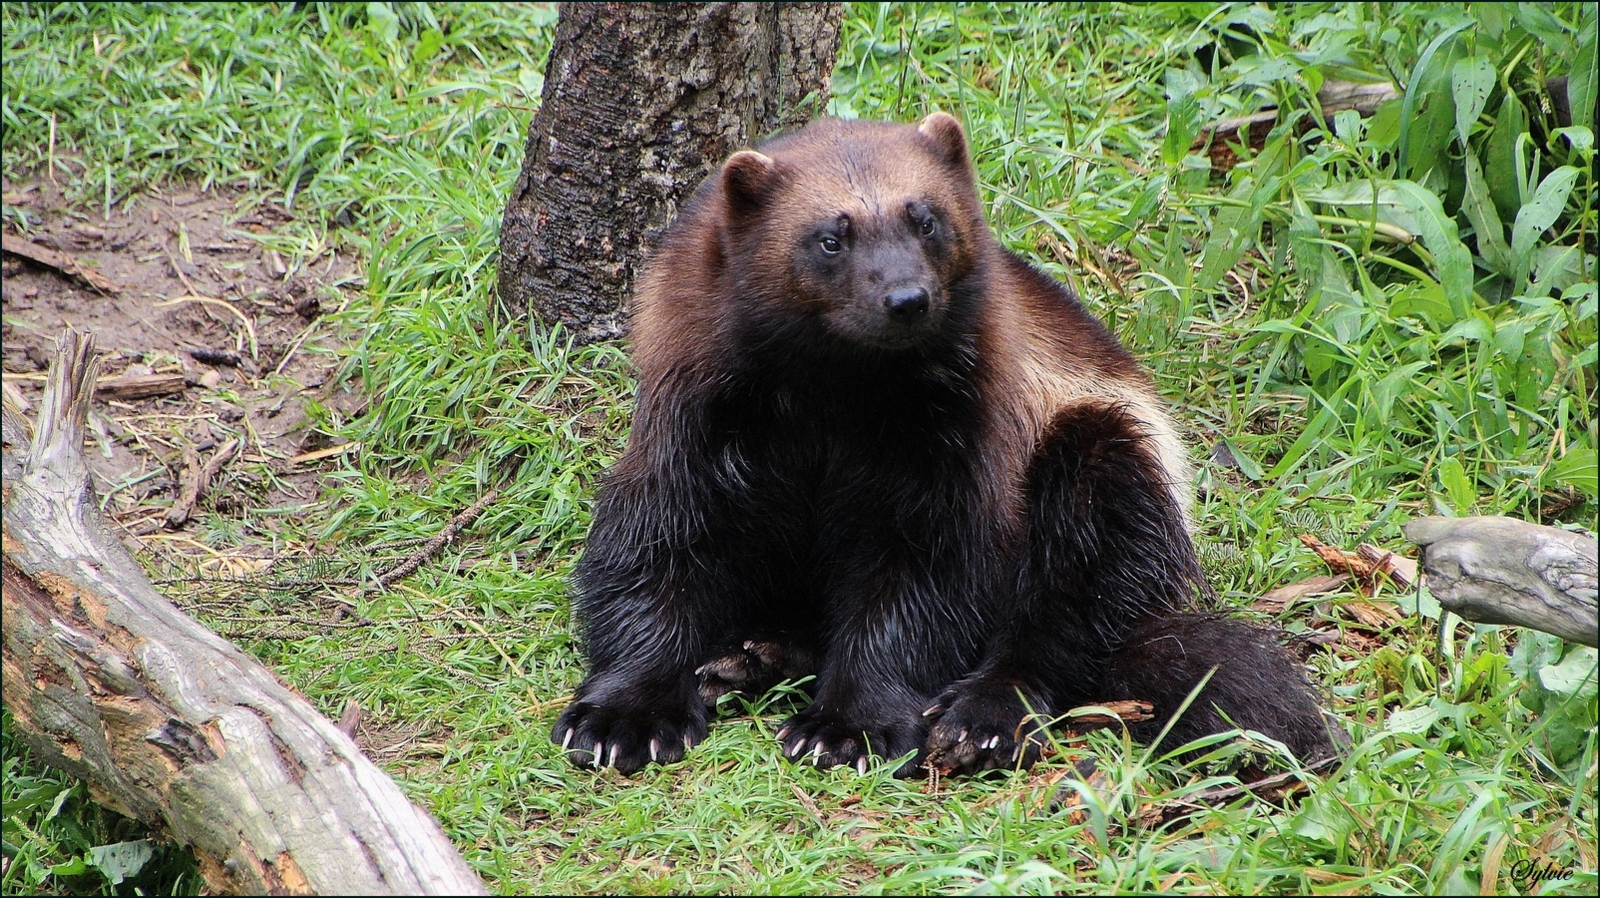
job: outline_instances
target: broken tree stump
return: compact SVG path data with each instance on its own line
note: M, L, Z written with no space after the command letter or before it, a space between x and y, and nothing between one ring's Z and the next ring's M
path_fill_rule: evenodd
M429 815L420 809L335 726L251 657L185 615L151 585L141 568L99 515L81 449L96 370L91 337L67 333L52 365L30 447L21 422L4 409L3 696L19 737L39 759L86 780L95 801L156 826L196 852L209 889L227 893L302 894L484 894L484 887Z
M1405 524L1405 537L1422 548L1422 564L1429 588L1442 607L1470 621L1528 627L1591 647L1600 647L1600 616L1597 612L1597 568L1600 549L1594 537L1503 517L1486 516L1458 518L1430 517L1415 519Z

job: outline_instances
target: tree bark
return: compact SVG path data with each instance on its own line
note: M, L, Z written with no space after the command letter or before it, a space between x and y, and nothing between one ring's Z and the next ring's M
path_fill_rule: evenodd
M224 893L306 894L484 894L483 886L430 817L416 806L338 729L252 658L186 616L154 589L135 560L101 519L80 449L97 368L90 337L67 333L51 370L31 447L22 423L4 408L3 656L3 697L21 739L40 759L87 781L95 801L163 829L196 852L209 888Z
M1443 608L1474 622L1515 625L1536 629L1587 646L1600 647L1600 615L1597 611L1597 576L1600 572L1600 548L1593 537L1503 517L1429 518L1412 519L1405 527L1405 537L1423 548L1422 564L1429 588Z
M639 262L690 191L728 155L775 130L803 123L825 108L843 11L840 3L569 3L561 6L540 107L530 123L524 163L503 215L498 290L500 304L516 318L532 313L531 326L560 324L580 343L619 336L626 330L626 308Z

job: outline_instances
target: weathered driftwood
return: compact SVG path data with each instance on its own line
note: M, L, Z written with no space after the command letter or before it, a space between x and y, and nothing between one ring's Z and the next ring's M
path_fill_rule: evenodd
M88 781L96 801L162 828L196 852L209 888L228 893L308 894L483 894L483 886L430 817L417 807L330 722L249 656L187 617L153 588L136 562L99 516L81 451L87 407L96 377L90 337L68 334L51 370L31 447L23 447L24 427L5 410L3 698L14 717L16 734L43 760Z
M1600 617L1597 613L1597 543L1594 537L1502 517L1428 518L1412 519L1405 527L1405 537L1422 547L1422 561L1428 587L1443 608L1474 622L1530 627L1592 648L1600 644Z

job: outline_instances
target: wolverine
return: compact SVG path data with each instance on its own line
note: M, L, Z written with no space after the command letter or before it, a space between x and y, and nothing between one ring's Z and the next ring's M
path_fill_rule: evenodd
M869 757L901 759L907 775L932 756L943 769L971 771L1033 764L1046 736L1040 722L1080 704L1132 698L1153 702L1157 716L1133 732L1151 741L1199 684L1206 684L1167 736L1173 745L1238 726L1275 737L1308 762L1334 751L1315 693L1298 664L1265 631L1192 609L1207 589L1192 544L1190 461L1150 377L1068 288L1004 248L985 225L966 135L956 118L936 111L917 125L825 119L732 157L699 188L663 237L639 280L633 308L633 356L640 379L627 450L600 486L586 548L575 573L573 603L590 669L552 734L573 761L630 773L650 762L675 762L706 735L710 705L727 690L760 691L781 679L809 677L810 702L777 730L786 757L865 770Z

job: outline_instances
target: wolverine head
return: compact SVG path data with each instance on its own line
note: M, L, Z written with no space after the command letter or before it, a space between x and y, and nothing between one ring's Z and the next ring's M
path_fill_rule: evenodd
M940 331L951 311L952 287L972 270L983 229L965 133L953 117L936 111L916 126L822 119L756 150L736 152L723 166L719 178L725 211L724 256L736 268L738 294L757 307L753 314L802 316L836 339L862 347L891 350L915 347Z

